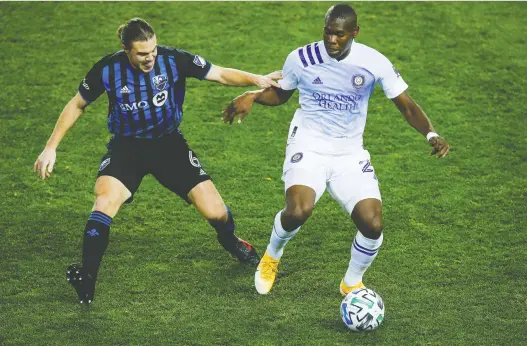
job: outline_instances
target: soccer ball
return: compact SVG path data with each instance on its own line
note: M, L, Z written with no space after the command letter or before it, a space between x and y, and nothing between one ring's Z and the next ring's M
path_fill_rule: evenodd
M341 317L346 326L353 331L359 332L362 331L372 331L378 328L384 319L385 310L383 301L379 294L372 290L365 288L361 288L353 291L346 295L340 306Z

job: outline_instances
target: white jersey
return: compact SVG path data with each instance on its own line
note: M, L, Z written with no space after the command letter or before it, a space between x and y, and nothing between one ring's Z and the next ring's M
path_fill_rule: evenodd
M278 82L284 90L298 89L300 108L296 111L292 121L288 143L305 139L306 149L332 154L349 153L362 147L362 137L365 127L369 99L376 83L381 85L387 98L395 98L408 88L399 73L386 57L374 49L356 42L352 42L351 49L347 57L340 61L330 57L326 51L322 40L299 48L289 54L283 68L283 79Z

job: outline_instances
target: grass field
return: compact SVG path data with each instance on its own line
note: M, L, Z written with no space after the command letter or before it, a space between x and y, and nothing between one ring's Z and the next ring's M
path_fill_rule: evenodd
M438 131L450 141L453 150L446 159L429 158L427 142L409 126L379 88L372 96L365 140L380 181L384 207L385 243L364 281L382 295L386 304L386 321L378 331L368 334L353 334L340 322L338 284L347 267L354 227L339 205L326 194L301 232L286 248L276 285L269 296L258 296L253 286L253 270L239 265L220 248L210 227L198 213L149 177L144 180L133 204L125 206L114 220L110 244L101 268L95 303L89 310L79 305L64 278L65 266L80 259L82 231L92 205L95 176L109 136L106 127L106 95L93 104L60 145L54 176L42 182L31 171L65 103L72 97L85 74L101 57L120 48L114 30L131 16L142 16L154 26L161 44L175 46L201 55L213 63L263 74L281 68L287 54L295 48L321 38L324 14L331 3L199 2L80 2L0 2L0 180L2 187L0 203L0 345L520 345L527 345L527 72L526 46L527 8L526 3L355 2L362 31L357 40L381 51L395 64L410 87L409 92L428 114ZM262 255L270 234L273 217L284 204L281 170L288 125L297 104L296 96L285 106L270 108L256 106L241 126L227 126L220 121L221 109L243 90L193 80L189 81L182 130L236 217L238 235L252 242Z

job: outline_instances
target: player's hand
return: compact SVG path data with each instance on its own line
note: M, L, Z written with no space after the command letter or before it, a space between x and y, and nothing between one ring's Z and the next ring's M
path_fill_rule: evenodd
M230 104L222 111L222 118L225 124L226 123L232 124L236 116L238 116L238 124L240 124L245 116L250 112L254 103L254 95L249 92L247 92L233 99Z
M56 158L56 150L52 149L45 148L34 163L34 170L41 179L44 179L50 176L53 170L55 164Z
M255 82L255 85L259 87L264 89L273 86L279 88L280 88L280 84L277 83L276 80L282 79L282 71L275 71L271 73L264 76L259 76Z
M450 149L450 145L448 143L444 138L440 137L434 137L430 138L429 143L433 148L432 153L431 151L430 155L435 155L439 158L443 157L447 155Z

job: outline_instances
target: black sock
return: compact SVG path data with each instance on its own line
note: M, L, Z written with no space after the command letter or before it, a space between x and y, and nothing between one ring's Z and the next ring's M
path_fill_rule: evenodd
M109 241L110 226L112 221L112 218L101 212L95 211L90 214L90 216L84 231L82 260L84 269L92 276L94 280L96 279L98 270Z
M213 226L217 233L218 240L225 249L229 251L233 251L236 245L237 239L234 235L235 225L232 214L229 208L226 206L228 217L227 223L220 222L216 221L208 221Z

